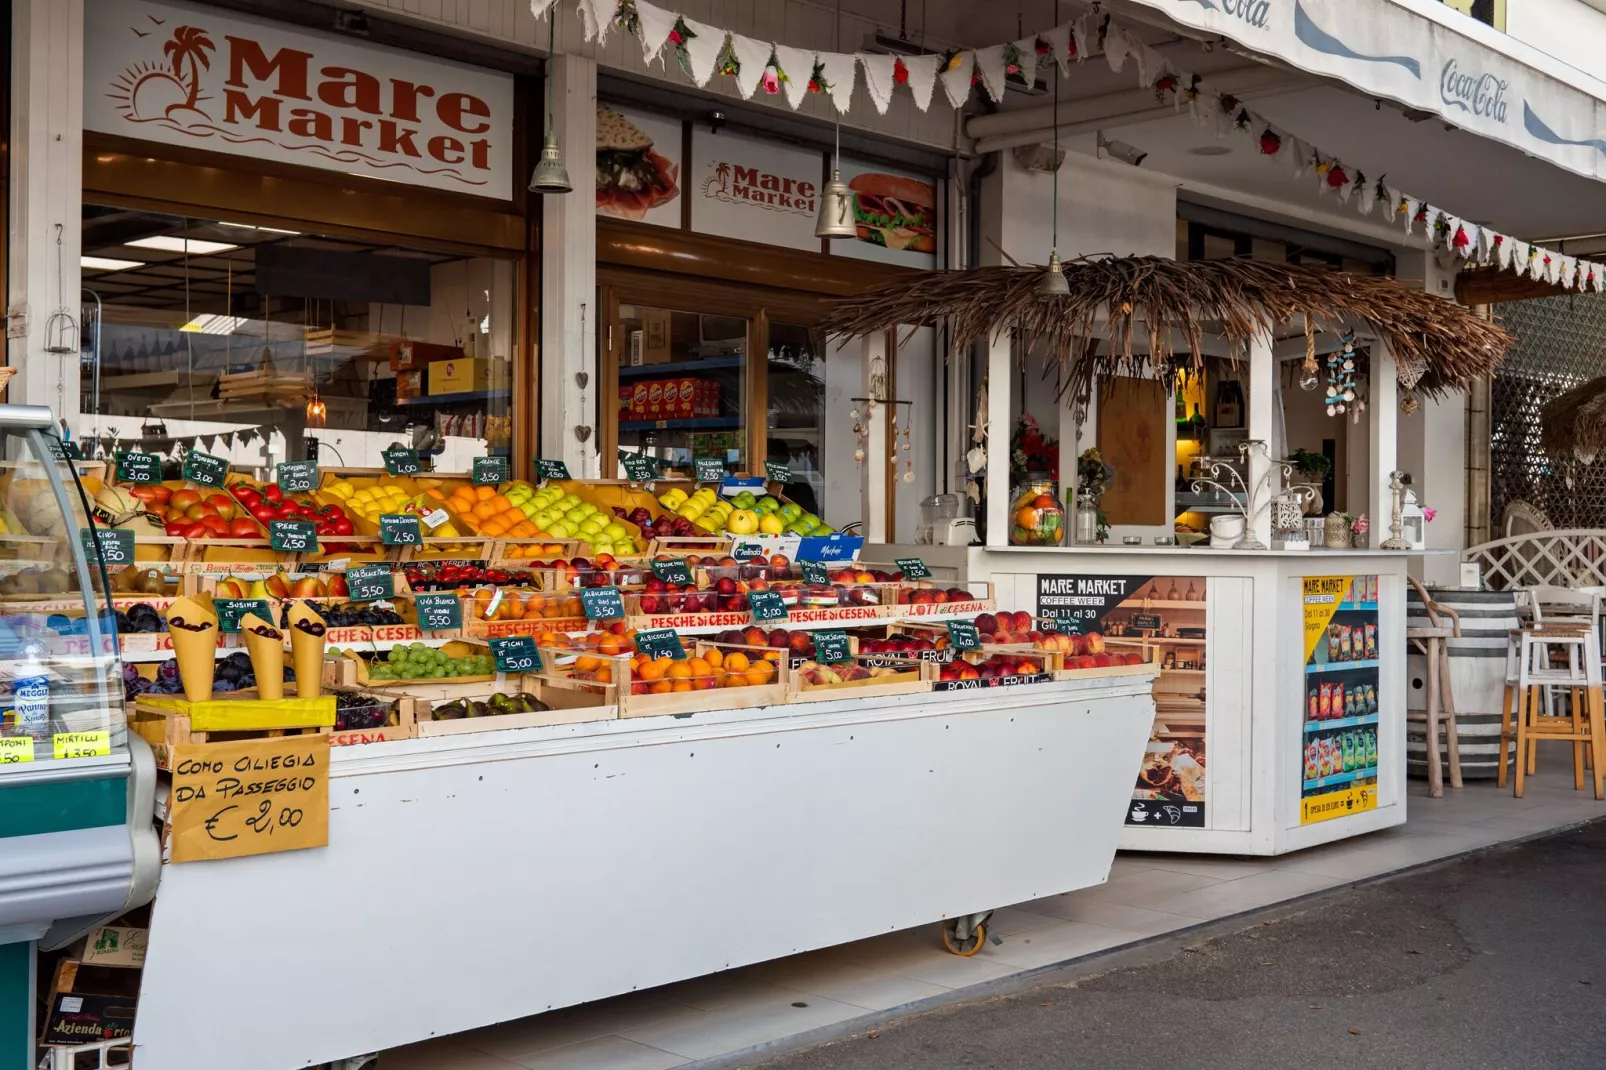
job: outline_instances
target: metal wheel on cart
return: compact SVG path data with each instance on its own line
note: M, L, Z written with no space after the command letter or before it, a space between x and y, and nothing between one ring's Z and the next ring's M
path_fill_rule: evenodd
M945 921L941 924L941 936L944 947L951 954L962 957L972 957L979 953L987 940L986 919L990 917L991 911L982 914L965 916Z

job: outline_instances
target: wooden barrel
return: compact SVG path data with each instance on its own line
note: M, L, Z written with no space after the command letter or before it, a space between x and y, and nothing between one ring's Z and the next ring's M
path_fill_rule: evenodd
M1499 739L1508 633L1519 626L1513 592L1447 588L1429 589L1430 597L1460 614L1462 639L1448 638L1449 682L1456 710L1463 778L1494 778L1498 772ZM1409 775L1425 779L1425 719L1427 688L1427 659L1408 644L1407 661L1407 717L1406 742ZM1415 589L1408 591L1407 628L1432 626ZM1441 735L1441 758L1447 763Z

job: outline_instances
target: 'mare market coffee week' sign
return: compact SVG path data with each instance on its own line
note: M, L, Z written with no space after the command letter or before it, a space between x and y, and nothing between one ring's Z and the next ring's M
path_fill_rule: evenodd
M143 0L88 0L85 17L85 128L100 132L504 199L511 197L513 79L509 76L385 47L300 30L215 9Z

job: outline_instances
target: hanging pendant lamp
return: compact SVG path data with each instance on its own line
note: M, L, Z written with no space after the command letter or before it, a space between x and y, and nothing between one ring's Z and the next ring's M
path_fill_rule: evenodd
M570 194L573 189L553 127L552 102L552 76L550 65L554 56L555 24L559 16L559 5L554 5L549 14L549 53L546 80L547 112L546 133L539 159L534 169L528 188L530 192L546 195Z
M1070 296L1070 291L1068 283L1063 271L1057 248L1052 251L1047 269L1038 281L1036 289L1039 296L1057 298Z
M1057 250L1058 186L1059 171L1063 161L1059 152L1059 133L1058 114L1060 91L1060 64L1062 57L1055 55L1054 60L1054 87L1053 118L1054 136L1052 160L1054 168L1052 182L1053 197L1052 208L1052 246L1048 267L1037 283L1036 289L1038 296L1046 298L1063 298L1069 296L1070 291ZM1059 26L1059 2L1055 0L1054 9L1054 24Z
M853 195L840 176L840 110L836 109L833 101L835 116L834 132L835 144L832 161L832 176L822 189L814 235L820 239L851 238L858 236L853 214ZM836 23L837 44L840 49L841 4L838 0Z

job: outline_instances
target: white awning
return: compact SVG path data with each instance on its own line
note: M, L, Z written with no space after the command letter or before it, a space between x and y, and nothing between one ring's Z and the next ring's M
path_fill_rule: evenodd
M1606 84L1584 75L1433 0L1127 0L1188 27L1222 35L1254 51L1309 72L1341 80L1364 93L1442 117L1447 122L1596 180L1606 179Z

